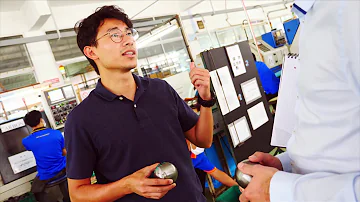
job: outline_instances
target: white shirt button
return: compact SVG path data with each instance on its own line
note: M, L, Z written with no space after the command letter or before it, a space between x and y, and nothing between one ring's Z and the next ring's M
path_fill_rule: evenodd
M119 100L123 100L123 97L121 96L120 95Z
M134 108L138 107L136 106L138 105L134 104Z

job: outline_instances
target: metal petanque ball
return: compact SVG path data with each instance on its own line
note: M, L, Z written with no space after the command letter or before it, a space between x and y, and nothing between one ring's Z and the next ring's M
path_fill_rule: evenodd
M237 184L238 182L239 186L245 189L248 185L250 182L252 178L252 177L253 176L249 175L243 173L238 169L236 169L236 173L235 173ZM250 165L254 165L258 163L249 162L251 161L248 160L244 160L246 161L242 161L242 163L248 164Z
M176 167L171 163L167 162L162 162L164 163L160 163L155 169L153 173L153 177L163 179L172 179L174 183L177 179L178 175L178 171Z

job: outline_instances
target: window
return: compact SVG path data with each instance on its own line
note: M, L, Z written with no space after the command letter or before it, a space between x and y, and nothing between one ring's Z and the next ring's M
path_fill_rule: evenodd
M35 76L33 72L29 72L31 73L18 74L18 75L2 78L0 78L0 88L2 88L2 92L21 88L23 87L32 85L37 83Z
M217 48L219 47L219 43L215 32L211 32L210 35L206 32L202 32L204 33L197 34L196 37L196 38L200 45L201 51L208 50L212 48Z
M271 21L273 29L282 30L283 30L283 24L281 18L279 17L280 18L271 19Z
M143 75L152 78L164 78L185 71L189 71L190 67L190 61L188 53L181 32L182 31L178 28L163 36L159 39L153 40L143 47L138 50L138 59L139 57L138 65L141 70ZM137 69L135 69L133 73L137 73Z
M12 71L30 67L32 66L28 56L27 50L25 46L26 45L14 45L12 46L0 47L0 73Z
M15 45L0 47L0 92L4 92L15 89L20 88L34 84L38 83L37 82L32 66L31 60L30 60L26 46L23 44ZM23 37L19 36L0 38L0 40L17 39Z
M50 45L56 61L59 61L74 58L83 56L83 54L80 50L77 45L76 36L72 36L74 37L69 37L57 39L53 39L49 40Z
M234 43L237 42L236 32L232 29L234 28L230 28L228 29L216 31L216 34L220 45L223 46L229 45Z
M253 28L254 33L255 37L258 37L266 33L266 31L263 25L262 24L260 25L254 25L252 26ZM251 31L249 26L247 26L245 27L246 33L249 39L252 39L253 38L252 35Z

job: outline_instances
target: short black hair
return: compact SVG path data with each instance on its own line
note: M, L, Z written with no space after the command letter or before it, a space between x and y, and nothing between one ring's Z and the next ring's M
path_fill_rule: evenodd
M105 6L97 8L93 14L82 20L78 21L75 25L74 29L77 34L77 42L78 46L85 56L84 51L83 52L85 46L97 46L96 38L98 31L99 27L103 25L105 19L117 19L123 21L129 28L133 28L133 25L127 14L124 13L124 10L114 5L109 6ZM98 68L95 62L91 58L86 57L90 63L94 68L97 74L100 75Z
M254 53L252 53L252 55L254 59L254 61L257 61L256 57Z
M29 127L34 127L38 125L39 124L42 117L41 112L37 110L34 110L30 112L25 115L24 120L25 124L31 126Z

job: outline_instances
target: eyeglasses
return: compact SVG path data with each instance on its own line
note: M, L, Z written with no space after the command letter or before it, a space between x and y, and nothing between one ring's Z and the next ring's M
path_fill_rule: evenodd
M124 32L118 29L114 29L108 32L102 36L95 40L95 43L99 40L105 36L109 35L112 41L116 43L120 43L123 39L124 38L124 34L131 37L135 40L137 40L139 37L139 35L137 31L133 28L126 28Z

